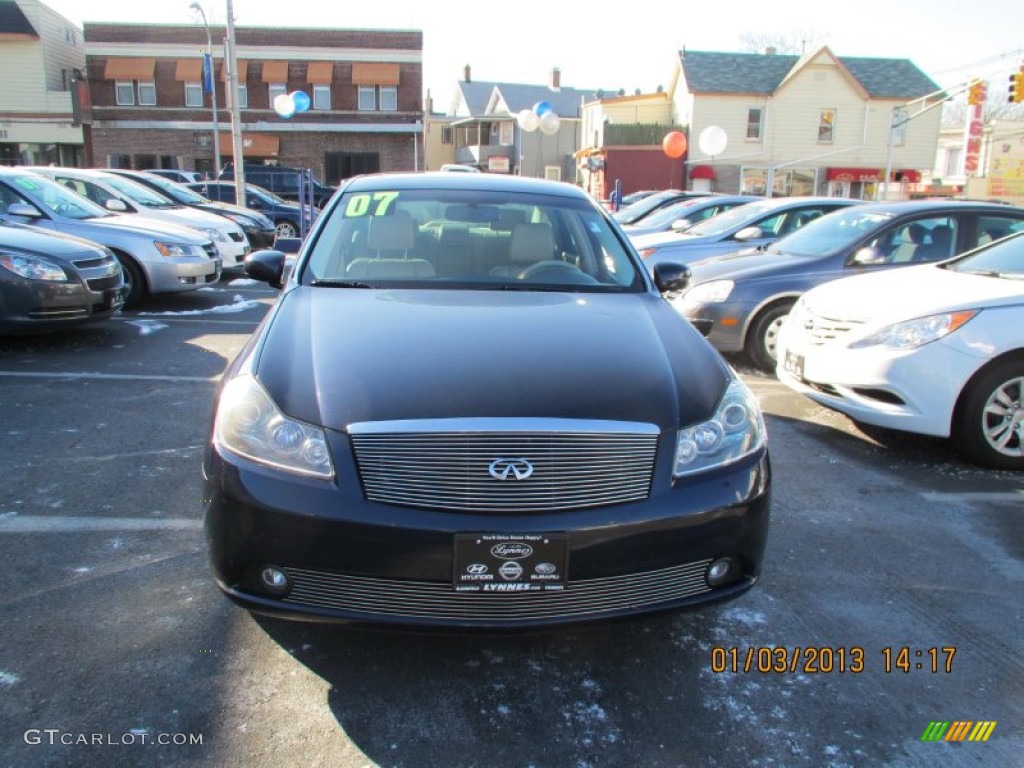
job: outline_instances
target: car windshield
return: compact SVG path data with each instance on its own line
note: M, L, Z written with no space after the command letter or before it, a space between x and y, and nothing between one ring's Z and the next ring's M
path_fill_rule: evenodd
M92 202L51 179L34 176L18 176L12 180L14 186L30 195L34 203L40 205L56 216L80 220L106 217L112 215Z
M347 287L423 287L452 289L599 292L645 291L647 285L629 252L600 211L589 201L565 196L467 190L380 190L345 192L312 246L301 278L305 284Z
M145 178L159 188L163 194L177 202L188 205L210 202L209 199L202 196L185 186L172 181L155 174L150 174Z
M995 242L981 250L975 251L939 266L944 269L961 273L976 274L1007 279L1024 280L1024 232L1012 237Z
M671 204L646 216L638 225L644 227L668 227L675 221L687 217L688 211L696 207L709 205L706 201L699 198L694 198Z
M272 192L261 186L253 184L247 184L247 191L264 199L264 201L280 205L290 205L291 203Z
M778 206L769 201L759 203L752 203L735 208L706 220L681 233L682 236L712 236L725 234L739 227L749 221L754 221L778 208Z
M645 197L633 204L621 209L613 214L614 218L621 223L627 224L636 222L661 206L668 200L673 199L682 193L677 190L665 190Z
M148 208L164 208L173 207L177 204L169 198L133 180L113 175L104 178L103 182L134 202Z
M777 241L768 249L772 252L783 252L790 255L801 256L830 256L846 248L852 243L880 229L892 219L892 214L862 211L857 205L824 215Z

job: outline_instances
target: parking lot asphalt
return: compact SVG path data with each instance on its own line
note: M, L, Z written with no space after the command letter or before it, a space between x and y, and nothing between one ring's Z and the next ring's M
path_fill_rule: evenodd
M0 549L4 578L0 632L0 765L19 766L567 766L1017 766L1024 751L1024 660L1021 637L1024 572L1024 477L967 466L941 440L861 433L855 426L733 360L766 409L775 482L771 530L762 583L735 602L636 621L549 633L462 636L384 633L256 618L230 604L212 585L202 533L199 465L218 377L276 298L266 287L227 278L215 288L160 300L105 324L52 336L0 340ZM930 739L936 721L966 730L988 740Z

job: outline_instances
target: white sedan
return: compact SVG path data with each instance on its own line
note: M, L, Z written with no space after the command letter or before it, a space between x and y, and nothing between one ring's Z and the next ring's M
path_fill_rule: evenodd
M989 467L1024 470L1024 232L945 262L842 279L809 290L798 302L779 333L777 373L781 381L819 403L865 424L953 439L955 446L970 460Z

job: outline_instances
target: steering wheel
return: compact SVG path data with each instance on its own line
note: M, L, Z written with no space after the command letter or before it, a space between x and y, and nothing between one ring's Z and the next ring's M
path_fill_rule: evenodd
M554 282L585 284L593 284L598 283L595 279L580 270L574 265L568 262L556 260L543 260L530 265L517 274L517 278L521 280L534 280L540 282L547 280Z

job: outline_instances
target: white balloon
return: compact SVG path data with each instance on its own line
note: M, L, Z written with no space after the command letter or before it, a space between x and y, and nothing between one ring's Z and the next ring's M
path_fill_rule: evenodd
M519 126L523 131L531 132L537 130L538 126L539 120L535 113L530 109L522 109L517 115L516 119Z
M551 135L558 132L560 125L560 117L553 111L543 112L539 119L539 127L541 132L547 135Z
M290 118L295 114L296 106L293 97L289 94L281 94L274 98L273 105L276 113L283 118Z
M728 139L726 131L722 128L715 125L707 127L701 131L698 141L698 146L702 153L712 157L720 155L726 148Z

